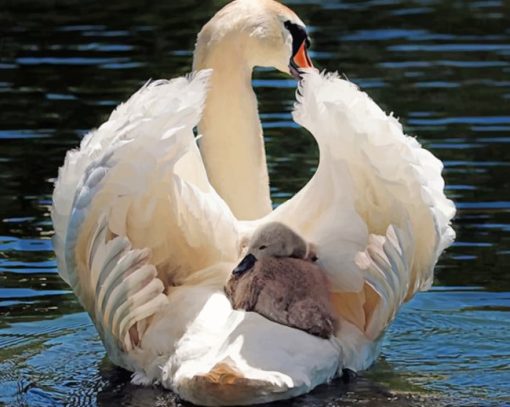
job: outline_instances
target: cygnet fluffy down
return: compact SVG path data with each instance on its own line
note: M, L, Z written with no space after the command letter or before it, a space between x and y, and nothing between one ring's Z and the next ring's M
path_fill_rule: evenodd
M321 268L314 263L316 257L313 247L288 227L280 223L272 222L257 229L249 243L246 255L233 272L225 288L226 293L235 309L254 311L273 321L308 332L313 335L326 338L335 333L338 323L332 310L327 277Z

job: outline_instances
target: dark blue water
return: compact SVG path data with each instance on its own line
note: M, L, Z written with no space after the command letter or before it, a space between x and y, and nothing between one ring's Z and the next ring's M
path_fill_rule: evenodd
M439 260L433 291L422 293L406 305L386 336L381 359L353 385L335 382L286 405L301 406L354 405L510 405L510 149L510 3L502 1L443 0L301 1L287 1L309 25L313 38L313 60L324 69L339 70L367 91L379 104L401 118L407 130L444 161L448 196L455 200L460 211L455 221L458 240ZM103 122L111 110L149 78L174 77L190 70L194 39L201 26L224 2L220 1L157 1L0 0L0 405L50 406L55 405L180 405L170 392L129 385L129 375L111 365L89 320L63 282L58 278L50 240L52 229L49 219L52 185L66 150L76 146L85 132ZM265 70L256 73L255 82L265 131L274 202L282 202L301 187L313 173L318 157L314 142L305 131L294 125L290 117L296 83L277 73Z

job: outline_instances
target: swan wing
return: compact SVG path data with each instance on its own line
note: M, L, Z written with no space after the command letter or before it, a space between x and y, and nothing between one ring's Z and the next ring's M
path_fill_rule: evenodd
M107 122L84 138L79 149L68 153L64 165L60 170L53 197L52 217L55 229L54 242L61 277L70 285L96 324L114 361L124 366L114 354L118 351L128 351L137 343L137 337L143 330L143 321L165 305L166 297L162 293L190 276L193 272L221 261L236 261L238 254L238 239L235 219L226 205L209 184L193 133L201 113L210 73L203 70L192 77L148 83L114 111Z
M451 220L455 213L454 204L444 196L443 164L413 138L405 135L401 125L392 114L388 115L365 93L356 86L334 74L322 74L309 70L301 82L293 119L311 132L316 139L320 152L320 162L314 177L297 195L278 208L271 216L292 226L317 245L319 258L332 281L332 291L360 293L359 306L363 321L357 325L367 331L368 321L378 307L378 330L375 321L370 327L371 334L385 327L401 304L417 291L428 289L432 283L434 267L440 254L453 241L455 234L451 226ZM368 301L375 291L379 301ZM378 305L367 311L366 302Z

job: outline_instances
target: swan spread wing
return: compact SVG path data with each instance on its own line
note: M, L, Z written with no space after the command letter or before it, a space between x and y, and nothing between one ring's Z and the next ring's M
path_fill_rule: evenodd
M209 185L193 134L201 113L210 72L203 71L192 77L148 83L112 113L108 121L84 138L79 149L68 153L56 184L53 199L52 217L55 229L54 244L61 276L72 288L94 321L114 362L126 367L126 362L119 355L132 349L137 336L145 329L143 321L166 305L167 299L163 292L189 278L193 272L222 261L235 261L237 257L238 237L236 222L227 206ZM136 332L128 332L137 323Z
M376 338L393 318L402 303L411 298L416 291L429 289L432 282L434 267L440 254L453 241L455 234L450 225L456 207L445 197L441 162L411 137L404 135L401 124L391 115L386 115L372 99L353 84L340 78L337 74L323 74L309 70L301 83L294 115L295 121L310 131L319 143L320 162L314 177L296 196L275 210L271 217L289 224L317 245L319 258L331 281L333 292L339 293L337 305L343 309L350 300L350 309L340 312L372 338ZM360 293L357 306L351 303L357 299L340 293Z

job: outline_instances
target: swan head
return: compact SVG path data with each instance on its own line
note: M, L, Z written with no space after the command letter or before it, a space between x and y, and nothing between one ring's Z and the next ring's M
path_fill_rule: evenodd
M317 261L316 252L314 246L306 241L289 227L279 222L270 222L256 229L251 239L248 244L246 254L237 267L233 270L233 275L241 275L252 268L258 260L268 257L290 257L303 259L311 261Z
M299 77L300 69L313 67L307 51L310 44L305 25L293 11L274 0L235 0L219 11L202 29L198 35L194 57L193 70L213 68L221 61L226 61L240 65L244 64L250 71L254 66L273 67L285 73Z

